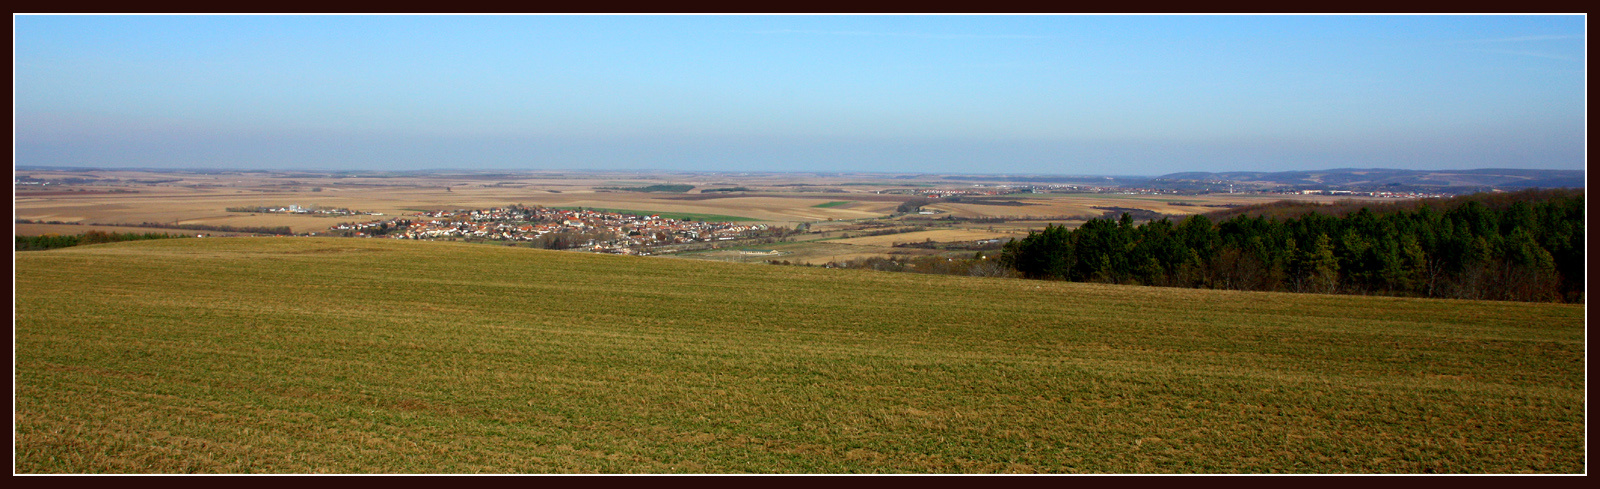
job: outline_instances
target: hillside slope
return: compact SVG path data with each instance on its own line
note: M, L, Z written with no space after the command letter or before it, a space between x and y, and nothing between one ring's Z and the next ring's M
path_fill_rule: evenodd
M556 252L467 244L344 239L231 238L130 242L15 254L15 472L830 472L1584 472L1584 311L1582 306L1189 290L738 264Z

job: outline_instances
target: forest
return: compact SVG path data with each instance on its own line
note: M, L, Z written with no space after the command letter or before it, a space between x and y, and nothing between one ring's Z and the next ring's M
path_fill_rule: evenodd
M1530 190L1509 193L1483 194L1382 205L1344 204L1330 206L1286 203L1226 210L1227 218L1195 214L1176 222L1165 218L1136 225L1129 214L1117 219L1091 219L1075 230L1053 225L1005 245L1000 260L1027 278L1178 287L1550 302L1583 302L1585 233L1583 190Z

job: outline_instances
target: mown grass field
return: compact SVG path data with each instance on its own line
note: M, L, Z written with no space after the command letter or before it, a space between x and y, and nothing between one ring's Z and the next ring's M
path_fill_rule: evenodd
M1114 473L1222 472L1585 473L1584 310L1581 306L1166 289L609 256L439 242L295 238L215 238L119 243L15 254L14 472L491 473L594 472L798 473L997 472Z

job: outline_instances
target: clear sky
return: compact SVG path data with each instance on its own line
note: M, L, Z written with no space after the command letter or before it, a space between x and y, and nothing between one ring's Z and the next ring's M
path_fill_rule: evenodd
M1584 169L1586 150L1586 16L14 16L14 162L18 165L121 167L304 169L637 169L787 171L845 171L1155 175L1181 171L1298 170L1340 168L1466 169L1475 168Z

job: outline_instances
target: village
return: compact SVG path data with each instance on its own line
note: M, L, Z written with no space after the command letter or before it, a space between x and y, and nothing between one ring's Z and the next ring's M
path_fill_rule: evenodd
M580 209L513 206L475 210L445 210L421 213L389 220L339 224L331 228L335 233L355 237L381 237L397 239L440 240L483 240L525 242L533 246L554 249L583 249L595 252L631 255L649 255L664 252L657 247L688 244L711 244L766 235L771 229L765 224L743 224L728 222L707 222Z
M225 208L227 212L289 214L323 216L375 215L380 216L385 214L376 212L359 211L342 208L325 208L313 205L308 207L303 207L297 204L293 204L285 206L253 206L231 207Z

